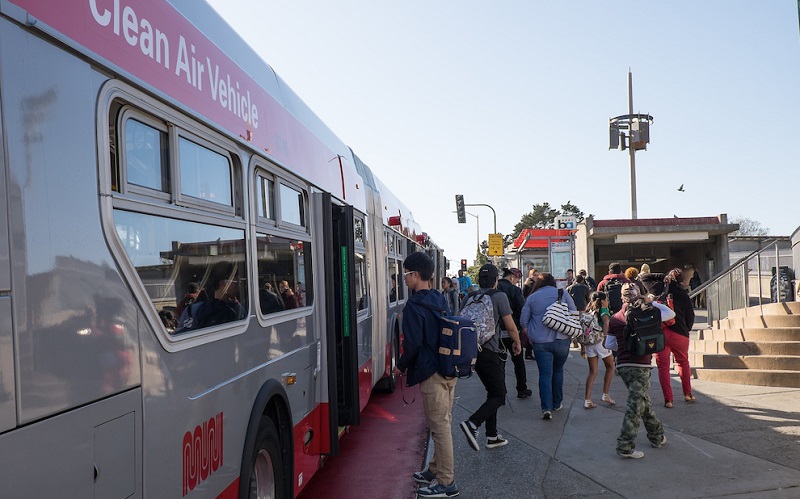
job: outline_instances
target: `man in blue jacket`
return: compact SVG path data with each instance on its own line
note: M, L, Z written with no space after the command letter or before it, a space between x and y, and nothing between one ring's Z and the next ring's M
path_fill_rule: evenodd
M427 470L414 473L413 477L418 483L430 485L417 489L418 497L453 497L459 494L454 478L454 462L451 423L456 378L446 379L437 372L438 362L438 340L440 333L438 317L428 306L436 310L447 310L447 304L443 296L429 287L434 268L434 262L422 252L413 252L403 262L403 276L411 294L402 312L403 353L395 369L395 376L407 371L407 387L419 384L426 418L434 443L434 454Z

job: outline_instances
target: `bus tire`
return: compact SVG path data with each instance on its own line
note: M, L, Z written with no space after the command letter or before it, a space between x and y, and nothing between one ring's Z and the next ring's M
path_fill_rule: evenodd
M268 416L263 416L255 441L254 451L249 461L243 469L248 471L249 477L248 483L243 483L246 493L239 496L251 499L271 498L278 499L286 498L285 491L287 484L284 483L283 455L281 451L280 437L272 420Z
M376 385L376 389L385 393L394 393L398 381L396 376L394 373L394 367L396 366L399 359L399 340L396 333L392 335L392 339L389 358L389 364L387 367L388 375L379 380L378 384Z

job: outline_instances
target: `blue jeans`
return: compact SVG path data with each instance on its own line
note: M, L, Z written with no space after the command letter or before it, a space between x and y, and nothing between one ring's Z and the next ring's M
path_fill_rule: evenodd
M547 343L533 343L533 349L539 373L539 394L542 411L553 411L555 407L559 407L563 401L563 381L564 375L563 368L569 355L570 339L558 339Z

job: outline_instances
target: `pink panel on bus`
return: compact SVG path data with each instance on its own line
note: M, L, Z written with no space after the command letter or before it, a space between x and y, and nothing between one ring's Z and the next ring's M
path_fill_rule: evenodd
M344 198L344 187L357 185L357 175L349 169L340 172L335 152L331 151L202 33L166 2L153 0L60 0L56 3L50 0L9 0L33 16L85 47L228 130L232 135L241 137L337 196Z

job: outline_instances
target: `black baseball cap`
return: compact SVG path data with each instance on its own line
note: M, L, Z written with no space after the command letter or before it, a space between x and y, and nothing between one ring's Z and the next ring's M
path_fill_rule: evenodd
M480 268L479 273L479 278L484 277L491 281L497 279L498 275L498 269L492 264L485 264Z

